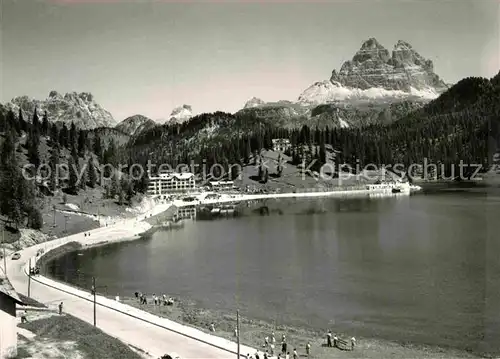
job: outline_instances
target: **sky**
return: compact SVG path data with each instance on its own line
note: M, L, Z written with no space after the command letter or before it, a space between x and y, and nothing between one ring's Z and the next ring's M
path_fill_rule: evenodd
M46 0L1 0L0 36L0 102L6 102L21 94L44 100L52 89L61 92L91 92L97 101L119 121L131 115L142 114L153 119L168 118L173 108L185 104L191 105L195 113L221 111L233 112L243 107L246 101L255 96L265 101L296 100L302 91L315 82L328 79L333 69L339 69L343 62L351 58L367 38L374 37L390 51L399 39L407 41L423 56L433 61L435 72L447 82L452 83L469 76L493 77L500 69L500 0L418 0L268 1L194 1Z

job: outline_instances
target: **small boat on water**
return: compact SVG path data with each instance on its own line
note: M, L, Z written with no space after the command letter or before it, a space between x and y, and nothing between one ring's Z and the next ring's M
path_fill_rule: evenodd
M401 193L401 189L399 188L392 188L392 191L390 192L395 193Z
M182 228L184 225L184 221L180 220L175 220L171 221L165 221L158 225L159 228L169 229L178 228Z
M228 215L229 214L233 214L235 210L235 206L233 205L223 205L220 210L220 213Z

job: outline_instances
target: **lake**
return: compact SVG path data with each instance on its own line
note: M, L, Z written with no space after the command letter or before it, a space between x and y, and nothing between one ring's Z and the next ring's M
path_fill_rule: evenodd
M51 262L46 269L51 276L89 289L92 275L96 277L102 292L131 296L138 291L190 298L207 308L234 310L238 308L244 316L293 325L347 331L353 335L449 346L477 351L500 353L500 191L496 189L474 189L429 191L409 197L404 196L381 199L330 199L266 201L242 209L242 215L232 219L186 221L184 228L156 232L150 238L89 249L81 253L69 253Z

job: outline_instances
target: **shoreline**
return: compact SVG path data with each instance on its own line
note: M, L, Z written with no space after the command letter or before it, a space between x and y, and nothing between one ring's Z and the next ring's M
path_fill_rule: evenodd
M449 346L443 346L421 343L414 343L371 337L357 337L356 347L354 351L326 347L326 332L317 328L279 324L271 321L240 316L240 338L241 344L264 351L263 345L265 336L271 337L271 333L275 333L276 340L275 353L281 351L281 334L286 334L288 347L287 351L292 352L295 347L300 357L306 357L305 347L308 342L312 345L310 358L325 359L334 357L353 358L428 358L489 358L494 356L484 355ZM142 306L135 297L120 297L120 302L148 312L200 330L208 334L216 335L229 340L235 341L234 329L236 328L236 314L226 310L208 309L197 304L195 300L174 297L174 306L154 305L148 297L148 304ZM341 339L349 341L350 336L332 328L332 332ZM214 323L216 329L215 333L209 330L210 323Z
M333 353L349 358L368 357L372 358L403 357L426 358L470 358L489 357L485 354L468 352L457 348L423 344L410 344L374 338L358 338L357 350L352 353L338 350L332 351L321 346L325 342L324 333L310 328L294 327L281 325L274 329L271 323L251 318L242 318L241 336L242 344L257 348L262 351L263 338L270 335L270 331L282 328L287 331L287 338L297 337L296 343L298 352L303 354L306 337L310 340L317 355L310 356L321 359L331 358ZM202 308L189 299L183 298L177 299L173 307L167 306L156 307L152 305L142 306L138 304L136 298L122 297L119 302L144 311L167 318L181 324L230 340L235 341L234 333L235 321L234 314ZM81 246L77 248L73 247L58 246L43 255L40 260L54 250L62 250L52 255L58 256L70 251L87 249L93 247L139 239L152 228L145 228L143 232L135 236L129 237L111 238L107 240L82 244L76 240ZM217 322L217 330L214 334L208 330L208 326L212 321ZM246 337L244 325L252 328L249 337ZM168 205L168 209L172 205L178 206L175 201ZM186 205L192 205L192 202L181 202ZM48 279L60 281L51 277L47 275ZM275 350L280 350L278 343ZM142 220L148 219L147 214ZM52 261L53 257L44 262ZM161 311L167 307L167 312ZM235 200L229 197L228 201ZM61 283L72 286L62 281ZM281 339L276 334L277 340ZM289 351L294 350L289 346Z

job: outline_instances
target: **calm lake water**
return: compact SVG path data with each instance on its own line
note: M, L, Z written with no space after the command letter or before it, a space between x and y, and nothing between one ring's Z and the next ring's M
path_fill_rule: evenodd
M244 316L277 321L293 325L338 329L349 334L423 343L445 345L478 351L500 352L500 190L475 189L432 192L408 197L381 199L270 201L256 205L269 207L269 213L246 208L243 217L209 221L189 221L182 229L158 232L147 239L90 249L81 253L70 253L53 261L47 268L49 275L80 286L90 287L91 276L95 275L108 294L133 295L135 290L147 293L163 293L195 300L205 307L232 310L238 308Z

